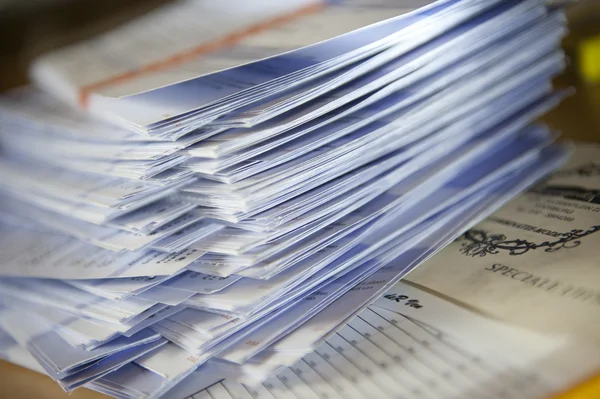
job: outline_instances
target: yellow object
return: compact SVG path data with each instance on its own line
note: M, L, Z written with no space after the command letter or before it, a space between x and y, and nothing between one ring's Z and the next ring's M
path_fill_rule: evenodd
M552 399L600 399L600 375L597 376L583 383L574 389L560 395Z
M588 81L594 83L600 83L600 35L592 38L584 40L580 45L579 54L579 63L582 76Z

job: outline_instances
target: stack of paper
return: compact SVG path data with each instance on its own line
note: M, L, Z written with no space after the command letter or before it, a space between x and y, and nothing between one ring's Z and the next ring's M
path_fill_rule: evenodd
M303 1L273 1L240 2L239 9L214 1L177 3L109 34L40 58L32 70L39 88L25 88L6 95L0 102L1 142L5 154L0 160L1 217L0 327L22 347L67 391L83 385L120 398L157 398L166 394L206 361L218 362L240 378L263 379L280 361L262 361L275 353L300 358L413 268L481 218L561 164L568 152L544 126L530 123L558 103L565 93L553 93L550 81L564 66L559 44L565 30L563 13L540 0L456 0L396 2L352 1L324 5Z

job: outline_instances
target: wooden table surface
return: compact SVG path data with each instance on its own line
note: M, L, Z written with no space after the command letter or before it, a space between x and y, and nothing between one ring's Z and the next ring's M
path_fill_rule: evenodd
M600 141L600 85L594 86L583 83L578 76L576 69L576 57L566 73L557 82L558 87L572 86L577 88L577 93L563 102L559 108L545 117L544 121L563 133L563 137L580 140ZM8 363L0 361L0 398L25 399L99 399L108 397L86 389L79 389L70 394L66 393L50 378ZM591 35L590 29L598 28L600 34L600 1L592 0L587 7L581 7L572 11L573 33L566 41L567 52L575 58L575 50L580 37ZM0 67L0 89L22 84L25 78L23 67L32 52L18 53L26 56L9 58L0 52ZM585 398L596 399L600 398L600 378L583 386L579 394L567 394L560 399L581 399ZM7 78L6 68L10 68L12 81L2 80ZM117 1L103 1L110 6L116 7ZM0 18L0 36L5 33ZM135 4L139 10L141 1L128 1ZM56 40L53 43L65 43L64 39ZM122 20L124 14L120 13L118 19ZM154 4L161 0L153 0Z

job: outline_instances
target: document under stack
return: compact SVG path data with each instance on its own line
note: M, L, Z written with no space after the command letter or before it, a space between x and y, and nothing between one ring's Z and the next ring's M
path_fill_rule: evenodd
M245 382L263 380L282 365L290 365L314 349L418 265L497 208L563 164L570 148L554 142L557 135L534 121L559 103L567 93L554 91L550 80L564 69L564 56L559 47L566 28L562 10L541 0L337 1L333 2L260 0L231 3L211 1L177 1L95 39L41 56L30 69L34 85L8 93L0 99L0 230L0 340L22 349L18 357L0 350L4 357L49 375L67 392L83 386L119 398L182 398L225 377Z

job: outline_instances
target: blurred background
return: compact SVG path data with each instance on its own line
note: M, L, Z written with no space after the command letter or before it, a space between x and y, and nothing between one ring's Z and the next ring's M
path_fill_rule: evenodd
M165 0L0 0L0 91L27 83L27 68L30 61L43 52L86 38L110 29L169 1ZM557 80L556 84L561 87L573 86L577 89L577 93L564 102L558 109L546 117L546 121L569 138L600 141L600 71L595 77L591 71L586 74L582 71L589 68L600 70L600 0L578 0L569 8L569 15L571 34L566 39L564 44L571 61L566 73Z

